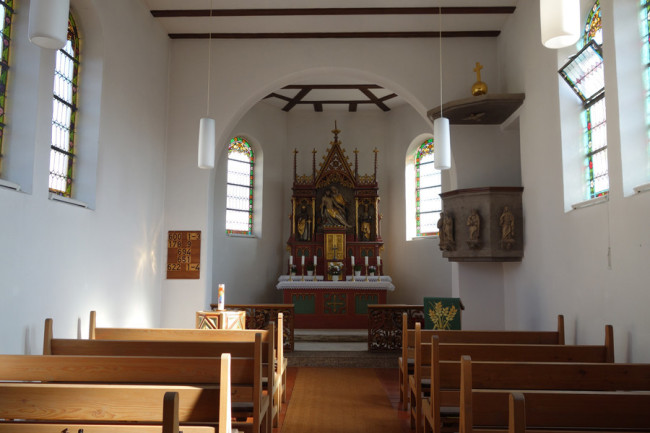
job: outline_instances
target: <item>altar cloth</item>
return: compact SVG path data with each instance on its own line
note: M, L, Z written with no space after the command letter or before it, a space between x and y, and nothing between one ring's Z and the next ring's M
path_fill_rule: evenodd
M365 276L347 276L345 281L330 281L324 280L323 276L316 276L317 281L313 281L313 276L307 277L306 275L303 282L300 276L292 277L293 281L290 281L288 275L283 275L279 277L276 289L280 290L291 289L315 289L338 290L381 290L394 291L395 287L390 276L368 276L368 282Z

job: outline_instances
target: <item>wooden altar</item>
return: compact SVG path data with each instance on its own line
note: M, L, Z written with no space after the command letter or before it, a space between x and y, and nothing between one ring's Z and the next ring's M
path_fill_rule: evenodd
M283 298L285 303L294 305L296 327L306 329L365 329L368 325L368 305L385 304L387 291L395 290L390 276L370 277L360 276L356 277L348 276L345 281L328 281L321 276L304 278L298 277L280 276L276 288L283 291Z
M379 267L379 273L383 273L379 257L383 249L383 241L381 237L377 172L377 158L378 150L374 150L374 175L358 175L358 150L354 150L354 167L352 167L338 138L339 131L335 125L334 135L323 161L316 171L316 150L312 151L312 175L298 175L296 157L298 150L294 150L294 177L291 204L291 232L287 245L287 250L297 268L297 275L305 274L316 258L315 273L331 280L328 270L333 264L342 267L342 276L354 274L353 257L356 265L366 265Z

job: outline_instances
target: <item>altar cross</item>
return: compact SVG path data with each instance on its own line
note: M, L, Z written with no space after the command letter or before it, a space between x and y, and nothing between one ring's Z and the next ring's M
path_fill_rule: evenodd
M481 81L481 77L480 72L483 67L479 62L476 62L476 66L473 70L477 75L477 81L479 82Z

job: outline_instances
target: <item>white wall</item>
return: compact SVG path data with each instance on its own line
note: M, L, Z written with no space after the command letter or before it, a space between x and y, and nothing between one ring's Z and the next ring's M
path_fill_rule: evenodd
M254 40L212 41L211 114L216 121L217 141L223 144L240 129L238 123L251 108L266 95L285 85L329 75L351 78L358 82L377 83L399 94L412 106L412 112L424 122L427 110L439 105L438 44L431 40ZM216 254L229 254L215 243L220 239L221 221L214 211L218 206L218 171L205 172L196 168L198 121L206 112L207 41L172 41L170 109L168 164L165 206L166 230L202 230L205 234L202 249L202 270L200 280L163 281L163 326L192 326L194 312L209 305L222 268L232 260L221 260ZM365 118L363 113L341 117L324 115L314 118L306 115L295 122L291 113L287 122L287 147L268 147L268 137L257 137L267 158L270 152L280 152L284 202L277 220L268 223L282 232L281 244L274 247L284 252L287 237L293 148L301 149L299 168L310 173L312 147L323 150L331 139L334 118L340 119L339 127L344 146L351 145L372 149L371 141L384 143L379 164L389 166L391 170L380 170L381 206L388 213L392 194L385 194L383 188L389 188L381 177L388 176L397 160L400 196L396 196L398 219L404 221L400 205L403 195L404 151L414 136L426 131L422 125L405 137L401 151L381 135L395 139L383 122ZM497 83L496 40L484 39L445 39L443 48L445 99L466 98L475 79L474 64L478 60L485 65L483 81ZM253 304L273 296L275 278L269 270L275 268L278 275L282 272L286 252L281 261L275 256L267 256L265 263L256 265L264 270L250 287L236 288L237 298ZM440 275L432 290L430 281L404 280L406 285L416 288L406 297L420 303L421 293L449 291L449 275ZM429 260L420 260L428 251L424 243L415 246L403 262L386 263L387 267L406 274L411 266L430 264ZM381 234L392 239L390 232L393 223L387 216ZM387 244L386 259L391 259L393 245ZM265 172L279 168L265 164ZM397 232L403 237L404 227L396 227ZM441 264L435 270L445 270L449 265ZM265 186L265 213L268 194ZM368 171L362 164L360 172ZM396 293L392 301L399 301ZM217 158L223 157L219 149Z
M646 227L650 210L650 193L627 197L623 195L620 155L621 141L617 122L619 109L622 118L627 107L611 107L610 102L618 99L617 79L606 75L608 111L608 146L610 158L610 183L609 202L576 211L564 212L562 164L562 130L565 126L559 117L559 81L557 77L557 53L542 46L539 40L539 2L520 2L515 13L504 30L499 42L500 67L505 91L526 93L526 100L520 118L522 177L524 189L523 202L525 229L525 256L521 264L508 264L504 266L506 302L505 313L506 327L527 329L554 329L557 314L564 314L567 325L567 342L598 345L604 341L604 327L608 322L614 326L617 361L648 362L650 358L650 316L646 313L650 295L648 284L650 277L650 233ZM613 8L609 2L600 2L603 6L603 27L606 33L612 33L611 15Z
M79 151L85 146L98 148L94 211L48 200L48 176L54 52L34 48L26 38L29 1L21 1L15 16L9 98L16 98L18 88L32 88L19 103L11 103L11 134L7 152L20 145L33 150L31 174L13 181L25 182L27 192L14 192L0 187L0 329L0 345L3 353L41 353L44 318L54 318L54 332L57 337L87 336L88 316L91 309L98 310L98 323L103 326L158 326L160 319L160 295L162 258L163 194L165 171L165 137L168 40L141 3L124 0L81 2L72 0L86 45L98 49L104 68L100 70L101 104L92 114L80 108L79 122L93 122L96 143L78 140ZM82 74L80 93L84 92L84 78L92 88L95 77ZM82 72L97 71L96 64Z

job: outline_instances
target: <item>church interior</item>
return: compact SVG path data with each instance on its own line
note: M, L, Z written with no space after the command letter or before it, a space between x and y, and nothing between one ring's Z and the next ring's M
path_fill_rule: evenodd
M344 188L346 203L377 204L375 217L365 227L350 219L338 224L357 236L344 260L381 257L381 275L390 276L394 289L386 293L387 304L422 304L424 297L455 297L463 300L463 329L554 330L558 314L565 317L567 344L601 344L605 324L613 325L617 362L650 362L650 229L650 152L645 80L647 63L638 24L640 11L638 0L602 1L602 57L604 61L608 189L593 199L586 189L580 100L558 72L577 51L576 45L552 50L541 44L539 0L324 1L309 8L399 9L401 14L313 15L290 2L253 2L186 0L70 0L79 34L80 57L74 163L69 197L61 199L48 188L52 139L52 97L56 50L37 47L28 38L30 0L14 0L3 124L0 175L0 317L2 354L41 354L44 318L53 318L57 337L87 338L88 311L98 311L101 326L194 328L195 314L217 302L219 284L225 284L226 304L283 303L277 281L288 273L288 261L317 255L314 249L300 253L303 244L322 242L323 220L308 226L294 218L299 195L318 210L326 189L298 194L295 177L319 172L335 142L355 179L375 174L376 190ZM435 113L471 99L478 73L494 101L520 94L519 104L497 123L481 121L483 107L470 109L475 122L450 122L451 167L440 172L442 194L463 190L501 188L521 190L514 232L521 238L521 254L504 259L467 260L441 248L442 237L418 235L414 187L416 150L433 135ZM250 231L227 230L228 148L234 137L244 137L254 154ZM192 278L169 278L169 232L200 231L200 264ZM213 168L201 169L197 163L200 118L213 118L216 148ZM371 254L354 243L364 236L375 243ZM580 0L583 24L594 0ZM179 9L217 12L213 15L178 14ZM268 8L294 9L294 15L271 14ZM464 219L456 222L457 233L467 230ZM340 178L321 185L345 185ZM299 239L313 229L314 239ZM323 37L333 30L339 37Z

